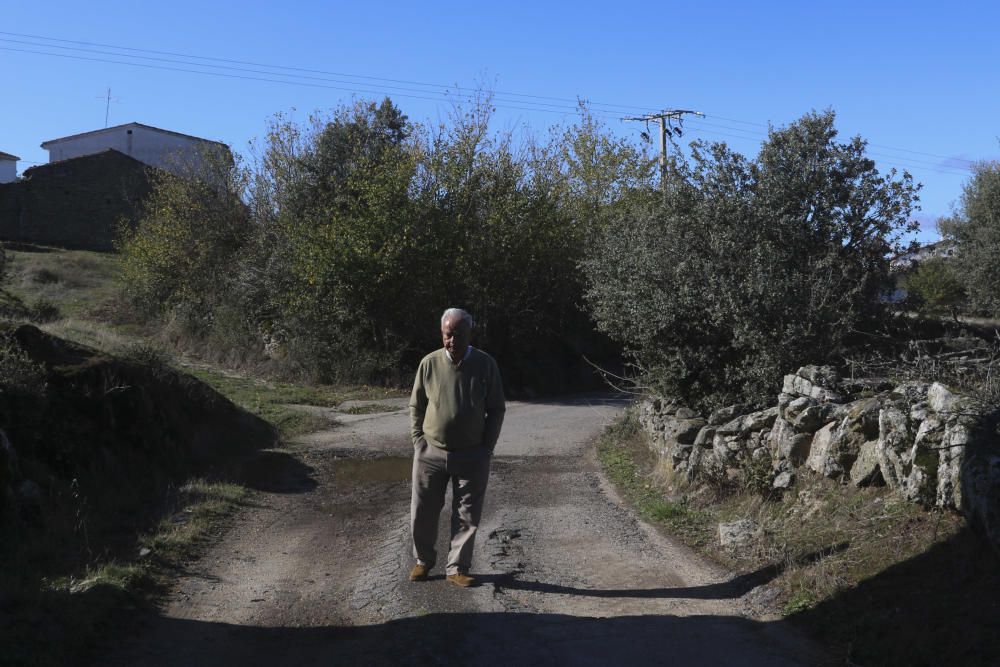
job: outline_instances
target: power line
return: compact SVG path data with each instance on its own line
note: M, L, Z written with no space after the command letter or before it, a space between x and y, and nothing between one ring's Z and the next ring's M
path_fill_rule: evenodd
M882 152L867 150L866 154L870 157L878 158L906 168L950 175L969 175L969 166L941 164L940 162L888 154ZM762 141L767 138L768 134L701 120L694 120L688 125L693 129L709 134L748 141ZM706 128L718 128L731 131L725 132ZM875 147L875 144L867 144L868 147ZM929 155L933 154L914 152L918 154ZM736 131L741 134L731 134Z
M269 77L252 76L168 66L67 54L55 53L0 46L0 50L33 54L75 60L118 64L149 69L179 72L226 78L274 83L349 92L388 94L384 88L363 87L359 86L347 87ZM447 101L448 97L458 98L468 101L474 99L475 94L447 91L443 91L435 97L404 92L394 92L393 94L400 97L433 101ZM555 113L563 115L571 112L568 108L564 111L534 107L518 106L507 104L493 104L499 108L548 113Z
M373 81L441 89L449 89L453 87L446 84L431 83L400 79L380 77L306 68L293 66L278 65L231 59L121 46L84 41L63 39L19 33L0 31L0 35L6 35L81 45L88 48L77 48L73 50L126 57L138 57L154 59L146 56L130 56L126 54L107 54L92 48L99 47L141 53L172 56L192 60L202 60L288 71L368 80ZM494 95L556 101L564 105L570 103L576 106L578 99L504 91L493 91ZM64 48L68 49L74 47L63 47L53 44L43 44L0 38L0 41L18 43L46 48ZM587 101L590 105L622 110L634 110L638 107ZM184 60L184 64L196 64L202 66L221 67L199 63L190 63ZM300 76L290 74L282 76ZM278 74L276 71L268 74Z
M141 59L189 67L176 67L124 60L109 59L0 46L2 50L84 61L98 62L235 79L257 81L369 94L390 94L402 97L432 101L458 100L474 101L477 94L464 92L442 84L371 76L249 61L65 39L14 32L0 31L1 41L42 48L55 48L118 58ZM580 100L507 91L493 91L491 101L496 108L564 115L578 111ZM747 140L767 137L767 133L715 123L700 121L691 126L707 134ZM958 170L968 173L962 166L937 164L915 158L870 153L876 156L918 169L948 174ZM638 108L625 105L588 101L586 103L591 114L605 118L619 117L615 109L633 112ZM937 158L974 165L974 160L878 144L869 144L872 148ZM769 124L733 118L712 113L712 118L751 127L771 128ZM15 37L78 45L84 48L26 42L8 37ZM127 51L137 54L156 54L152 56L102 52L93 47ZM230 66L245 65L279 71L272 72ZM167 56L186 59L178 61L158 56ZM220 71L207 71L203 68L213 68ZM375 82L350 81L343 78ZM334 80L326 77L342 77ZM723 132L706 128L717 128Z
M868 143L869 146L881 149L927 156L939 158L946 160L952 160L965 163L971 166L977 161L963 158L904 148L895 147L881 144ZM769 124L730 118L713 112L709 112L710 117L717 119L742 124L759 127L770 128Z
M303 79L309 81L316 81L349 85L358 85L355 81L316 76L297 74L291 74L223 65L206 64L168 58L138 55L130 55L92 49L54 45L43 45L21 40L13 40L0 37L0 42L12 43L43 48L55 48L92 54L126 58L131 58L206 68L213 68L218 70L272 76L295 79ZM530 104L574 111L576 107L568 107L564 104L559 104L544 102L522 102ZM431 93L441 91L415 91L409 87L393 85L384 85L386 89L412 92ZM115 63L140 65L144 63L116 60ZM37 52L46 55L65 55L48 52ZM413 84L430 86L432 84ZM339 75L349 77L353 75ZM449 90L447 86L442 89Z

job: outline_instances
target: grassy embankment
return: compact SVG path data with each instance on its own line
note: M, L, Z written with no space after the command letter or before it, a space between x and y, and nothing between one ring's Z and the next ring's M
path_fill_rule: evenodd
M197 355L197 346L168 339L159 329L133 321L120 301L119 258L113 254L28 246L24 249L7 250L10 267L6 290L23 302L28 312L43 315L35 321L44 331L94 348L107 353L172 365L207 383L239 406L275 425L285 439L331 426L330 421L313 413L295 409L295 405L334 407L346 400L386 398L402 394L398 391L382 387L312 385L283 382L258 376L254 367L227 368ZM385 409L375 405L350 410L380 411Z
M122 490L114 499L116 514L132 517L126 526L107 516L98 516L93 500L64 491L58 501L48 501L50 513L39 518L17 519L5 527L7 542L0 574L0 623L9 629L0 652L0 663L45 665L79 661L93 649L97 638L116 633L133 608L154 606L177 569L201 552L207 542L222 530L233 512L250 501L253 493L237 482L218 477L193 476L171 482L150 507L150 497ZM31 320L45 332L92 348L107 356L151 366L165 365L191 375L209 385L238 406L272 424L282 440L331 426L330 419L292 407L300 404L333 407L348 399L385 397L398 393L380 388L352 386L309 386L256 377L252 368L234 369L212 364L166 338L159 330L129 319L119 301L118 258L111 254L41 248L7 250L10 263L5 289L20 303L21 318Z
M1000 564L986 545L965 526L963 518L952 512L925 509L901 500L882 487L861 489L803 475L792 492L763 497L755 489L752 469L730 485L690 487L676 480L650 447L636 420L629 414L606 431L598 444L598 455L608 476L644 518L737 573L749 575L753 585L762 586L751 599L806 629L840 657L858 665L894 665L995 664L1000 658L1000 639L995 632L1000 616ZM718 523L752 518L761 527L752 542L738 549L726 550L719 548Z

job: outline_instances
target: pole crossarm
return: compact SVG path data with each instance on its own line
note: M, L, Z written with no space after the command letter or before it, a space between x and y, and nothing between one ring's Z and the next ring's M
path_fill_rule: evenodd
M657 113L652 113L640 116L625 117L621 120L627 121L658 122L660 130L660 154L661 186L666 193L667 149L667 138L668 130L676 131L678 135L682 132L673 126L675 121L678 126L682 125L684 115L694 115L700 117L705 117L703 113L697 111L684 109L665 109Z

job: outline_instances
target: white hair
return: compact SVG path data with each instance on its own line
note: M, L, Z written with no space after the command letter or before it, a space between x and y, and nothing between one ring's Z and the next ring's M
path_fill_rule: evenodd
M444 311L441 320L442 327L447 319L456 318L460 319L463 322L468 325L469 329L474 328L474 321L472 315L463 309L457 308L449 308Z

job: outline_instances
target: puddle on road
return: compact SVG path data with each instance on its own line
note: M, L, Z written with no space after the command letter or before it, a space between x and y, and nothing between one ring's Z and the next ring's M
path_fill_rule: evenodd
M412 458L408 457L383 457L374 459L363 460L359 459L341 459L334 462L333 466L334 476L346 482L393 482L411 480Z

